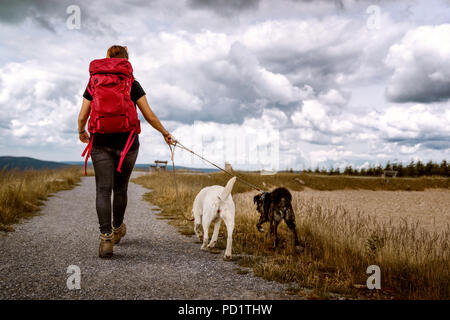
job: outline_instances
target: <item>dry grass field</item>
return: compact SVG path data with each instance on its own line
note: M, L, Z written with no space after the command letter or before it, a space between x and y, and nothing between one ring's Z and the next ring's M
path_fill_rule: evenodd
M351 215L355 216L361 213L367 214L372 216L379 222L388 223L392 220L393 224L398 225L406 221L410 224L418 224L418 227L423 228L430 232L441 232L446 230L450 224L450 189L427 189L423 191L391 191L349 190L319 191L307 188L304 192L293 192L294 201L306 201L318 204L324 207L329 208L340 206L344 207Z
M15 170L0 170L0 231L13 231L14 229L11 225L18 222L23 218L29 217L37 213L43 203L51 194L60 190L65 190L73 188L79 181L84 172L80 167L65 168L49 170L27 170L23 171Z
M270 190L275 186L285 186L292 191L299 235L306 248L302 253L295 253L291 236L284 224L279 225L281 244L277 250L272 250L269 239L257 231L255 225L259 216L256 212L252 199L256 192L238 181L233 191L233 198L236 204L236 218L233 249L234 259L240 265L253 268L255 274L266 279L292 283L291 290L292 294L306 295L310 298L333 298L337 294L355 298L396 299L449 299L450 235L448 209L450 200L449 179L437 178L395 178L387 182L379 178L364 178L282 173L272 176L236 173L249 181ZM134 181L153 190L146 195L147 201L162 207L162 216L186 235L193 235L192 223L184 220L177 206L172 173L167 172L141 176ZM193 199L201 188L215 184L224 185L228 179L224 173L177 175L181 209L185 215L190 216ZM364 289L367 277L366 270L369 265L378 265L381 269L382 290L373 290ZM221 229L220 248L224 248L225 228Z

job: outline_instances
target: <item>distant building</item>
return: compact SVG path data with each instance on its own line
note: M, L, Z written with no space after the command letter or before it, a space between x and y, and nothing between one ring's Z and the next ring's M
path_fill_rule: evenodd
M387 181L387 178L390 177L395 178L397 175L398 171L392 170L384 170L381 176L381 177Z
M155 164L151 164L149 167L149 171L152 172L165 171L167 166L168 161L155 160Z
M227 162L225 162L225 170L231 172L233 170L231 164Z

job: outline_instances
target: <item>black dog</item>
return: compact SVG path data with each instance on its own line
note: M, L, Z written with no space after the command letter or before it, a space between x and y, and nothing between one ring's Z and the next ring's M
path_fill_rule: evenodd
M297 236L295 220L295 215L291 203L292 197L290 192L285 188L281 187L275 189L271 192L264 192L257 195L253 199L255 204L257 204L257 209L260 214L260 219L256 226L260 232L264 232L264 231L261 225L265 222L270 222L270 233L273 239L273 248L276 248L278 244L278 237L277 232L278 224L283 220L285 221L288 227L294 233L295 246L296 250L300 249L300 243Z

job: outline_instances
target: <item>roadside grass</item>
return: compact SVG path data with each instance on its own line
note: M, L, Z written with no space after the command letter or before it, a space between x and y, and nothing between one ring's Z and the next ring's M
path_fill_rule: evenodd
M53 193L62 190L67 190L72 188L80 182L80 178L85 172L79 167L76 166L58 169L26 170L22 171L16 169L10 170L0 170L0 231L15 231L12 225L20 221L21 219L31 217L40 211L40 207L44 202Z
M294 197L293 201L299 236L306 248L302 253L295 253L290 232L283 223L279 226L280 246L276 251L271 249L270 241L265 234L257 231L255 225L259 217L254 207L253 197L257 192L237 181L232 192L236 207L235 228L233 238L233 258L241 267L251 267L256 275L269 280L296 284L289 289L290 293L305 295L306 290L309 298L331 299L337 294L355 298L386 299L449 299L450 277L450 227L440 233L432 233L420 228L417 224L385 222L381 223L374 218L361 212L358 216L351 215L341 206L322 206L313 201ZM307 174L280 173L270 176L262 176L256 173L236 173L244 179L269 191L276 186L284 186L293 191L301 191L306 187L319 190L359 189L378 190L424 190L428 188L449 188L449 178L397 178L386 181L380 178L350 177ZM172 172L161 172L141 176L132 180L152 190L143 197L148 201L162 209L160 216L176 227L182 234L193 235L193 223L184 219L178 209ZM222 173L176 174L181 210L185 216L190 217L194 198L203 187L216 184L224 186L230 177ZM364 289L368 276L366 270L369 265L378 265L381 269L381 290ZM222 224L218 245L219 250L225 248L226 231Z

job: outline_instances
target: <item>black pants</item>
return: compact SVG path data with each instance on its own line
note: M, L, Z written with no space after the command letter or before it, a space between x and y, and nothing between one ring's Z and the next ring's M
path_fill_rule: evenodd
M121 173L117 172L117 168L119 163L121 150L118 150L107 147L101 147L97 146L92 147L91 156L95 172L96 190L96 207L101 233L112 233L112 227L111 220L113 212L113 226L117 228L122 224L127 204L127 190L130 176L135 164L139 148L139 146L133 150L129 150L124 159L121 169ZM111 209L111 196L113 192L113 201Z

